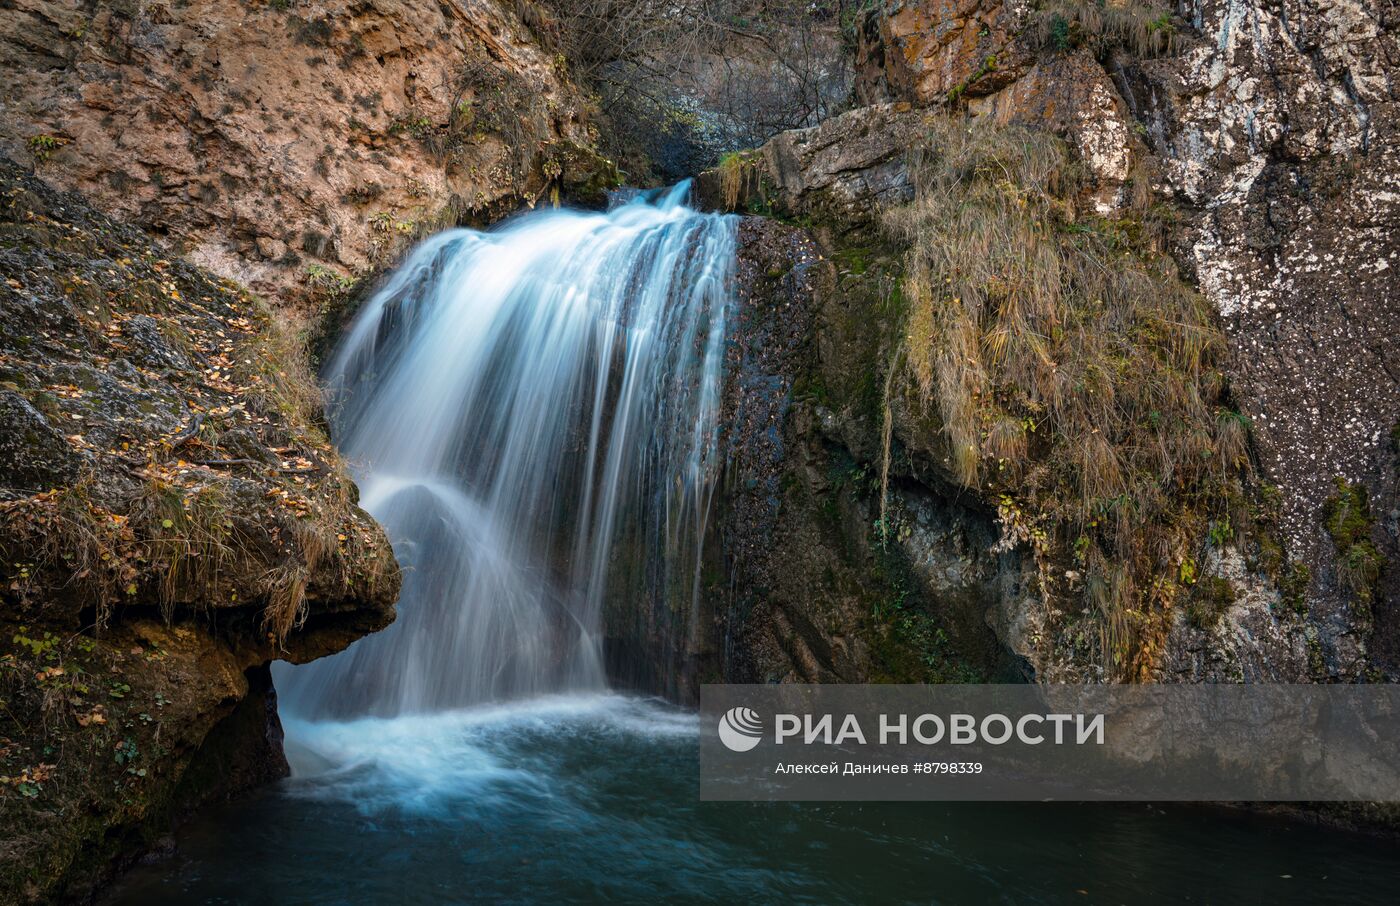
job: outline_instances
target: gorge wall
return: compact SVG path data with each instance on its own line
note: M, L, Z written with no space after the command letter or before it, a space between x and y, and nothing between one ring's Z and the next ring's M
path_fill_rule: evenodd
M353 299L352 285L388 265L418 236L457 223L487 223L515 210L561 197L598 203L617 172L593 151L584 100L551 45L522 20L530 4L358 2L26 2L0 9L0 492L2 607L0 626L0 899L16 902L85 899L113 870L165 842L173 823L191 809L286 774L269 661L301 662L332 653L391 622L399 579L384 533L356 504L356 489L326 437L319 390L307 367L306 334Z
M685 699L704 681L1393 681L1400 655L1397 285L1396 10L1373 1L1207 0L1178 6L917 0L874 4L855 29L856 98L850 111L732 157L697 181L703 203L744 213L726 415L729 460L694 614L610 614L614 673ZM354 490L325 438L295 325L324 314L332 332L356 280L387 266L414 238L451 223L481 224L557 197L598 202L618 172L594 151L588 104L528 3L277 2L20 0L0 10L0 150L69 197L7 163L0 167L0 486L4 580L0 664L8 724L0 748L2 890L17 901L83 895L115 865L156 843L179 812L285 772L266 663L332 653L389 621L398 581L383 534L356 508ZM1197 466L1175 462L1133 490L1154 500L1152 570L1131 577L1105 556L1099 566L1125 593L1099 587L1078 539L1114 552L1108 520L1067 531L1058 490L1134 529L1122 496L1088 493L1082 467L1054 478L1053 420L1010 406L1003 386L974 400L988 419L977 437L1043 470L1019 485L988 455L973 472L914 370L911 315L930 293L899 213L928 197L930 173L989 134L1012 137L986 160L1028 164L1032 145L1055 159L1045 186L989 178L990 165L968 166L963 199L1025 202L1031 233L1062 250L1087 243L1155 280L1127 329L1081 305L1064 324L1128 338L1109 375L1070 384L1071 396L1107 388L1130 400L1134 366L1182 325L1150 324L1157 292L1197 291L1211 318L1190 326L1202 373L1172 384L1211 418L1177 433L1222 483L1205 495ZM1163 437L1151 410L1109 453L1131 458ZM1046 330L1048 370L1071 371L1070 343Z
M202 267L284 301L334 294L350 281L391 263L411 240L459 221L489 222L562 186L571 194L600 196L611 166L592 154L582 94L568 79L564 65L521 20L512 5L486 0L427 4L380 0L321 3L216 0L98 4L72 0L26 0L0 11L0 149L61 187L80 191L101 208L167 240Z
M356 489L322 429L318 391L295 341L258 299L153 245L144 234L52 189L0 158L0 445L0 559L4 572L0 693L5 702L0 761L4 838L0 853L0 889L11 902L83 896L116 865L145 851L186 809L286 774L268 669L272 659L307 660L333 652L392 621L399 574L383 530L356 505Z
M814 327L778 421L788 459L774 474L783 489L803 488L831 514L848 513L846 539L801 540L802 532L777 532L759 559L781 565L810 558L828 577L780 604L745 550L730 551L734 574L759 584L717 617L734 674L750 680L887 677L891 651L876 651L882 613L913 643L895 676L915 681L937 675L946 657L974 676L1012 671L1047 682L1114 676L1104 648L1081 644L1099 620L1088 595L1073 588L1081 570L1070 551L1033 556L1036 545L1010 536L1007 503L1024 506L1015 489L961 480L937 409L920 405L898 358L907 320L908 242L881 225L878 213L914 200L920 160L953 154L949 135L1024 126L1058 135L1082 171L1077 197L1058 201L1061 232L1151 233L1209 305L1222 345L1217 417L1248 426L1248 457L1222 510L1195 521L1191 541L1165 557L1145 613L1159 635L1138 676L1173 681L1351 681L1394 676L1396 516L1396 426L1400 419L1396 350L1394 68L1397 34L1394 12L1376 4L1204 3L1181 6L916 2L878 4L859 29L857 108L815 128L788 133L702 177L701 193L710 205L774 215L817 242L815 248L774 266L769 252L744 246L758 276L743 291L782 311L794 303L768 276L816 269L803 298ZM856 488L813 473L807 451L825 447L848 467ZM840 592L839 574L853 563L864 600ZM905 584L889 584L875 566L893 554ZM778 493L767 500L774 518L789 518L794 500Z

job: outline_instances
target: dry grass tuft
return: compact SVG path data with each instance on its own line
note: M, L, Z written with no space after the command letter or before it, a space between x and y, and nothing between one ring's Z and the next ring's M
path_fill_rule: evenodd
M295 432L321 423L324 399L317 380L311 371L303 337L306 332L301 325L291 322L295 315L280 312L274 315L264 302L258 301L256 310L259 317L258 331L247 348L241 352L240 380L249 386L249 392L257 405L277 415Z
M718 166L722 207L727 211L737 211L750 192L759 186L759 170L753 152L732 152L723 156Z
M308 614L306 591L311 578L328 549L334 549L332 538L329 544L316 522L293 522L293 537L300 556L269 571L264 578L268 601L263 617L263 629L281 644L294 630L302 626Z
M956 479L997 499L1009 532L1032 542L1042 562L1047 595L1068 584L1059 577L1072 570L1085 575L1082 591L1101 628L1100 650L1091 653L1112 677L1137 678L1147 669L1181 579L1181 564L1200 535L1203 514L1226 497L1225 488L1247 465L1248 421L1221 406L1224 383L1218 369L1225 345L1212 311L1178 276L1172 261L1142 237L1153 235L1140 221L1110 221L1076 211L1080 174L1064 143L1041 132L943 121L913 162L917 198L887 215L888 226L907 243L905 294L910 306L904 345L915 402L940 416Z
M218 480L190 488L183 487L152 477L133 503L132 518L140 535L145 539L145 559L159 576L158 597L162 614L167 621L172 619L177 603L214 599L221 580L231 569L247 560L248 552L237 536L231 509L231 497L226 486Z
M1175 53L1180 41L1169 5L1129 0L1113 6L1098 0L1042 0L1032 19L1030 35L1037 45L1063 51L1077 46L1087 46L1100 56L1115 48L1122 48L1143 59Z
M63 576L59 591L75 600L80 606L92 608L100 621L106 619L113 601L134 572L120 554L133 535L123 519L114 519L91 500L91 479L84 479L68 487L0 504L0 554L6 564L15 568L11 587L21 603L44 599L42 576Z

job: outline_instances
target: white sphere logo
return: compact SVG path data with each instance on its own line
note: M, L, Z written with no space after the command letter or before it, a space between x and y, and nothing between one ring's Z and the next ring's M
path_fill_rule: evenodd
M718 727L718 735L726 747L735 752L747 752L756 747L761 740L763 727L761 717L754 711L746 707L736 707L729 710L721 717Z

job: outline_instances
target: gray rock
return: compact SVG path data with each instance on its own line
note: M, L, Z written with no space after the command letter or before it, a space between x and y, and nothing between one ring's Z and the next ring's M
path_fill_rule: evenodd
M41 492L76 481L86 460L44 416L21 395L9 390L0 390L0 496L11 497Z

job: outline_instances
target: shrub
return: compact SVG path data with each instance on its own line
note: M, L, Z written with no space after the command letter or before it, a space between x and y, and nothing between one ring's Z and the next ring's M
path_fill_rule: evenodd
M55 151L64 145L68 144L68 139L48 134L41 133L30 136L26 141L26 146L30 152L36 164L45 164Z

